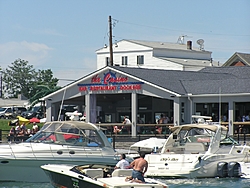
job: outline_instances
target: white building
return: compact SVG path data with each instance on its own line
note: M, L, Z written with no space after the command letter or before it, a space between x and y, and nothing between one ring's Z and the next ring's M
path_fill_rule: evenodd
M218 62L214 62L211 57L212 52L206 51L202 48L194 48L192 45L192 41L187 41L187 44L171 43L149 41L129 40L121 40L113 45L113 65L117 65L127 67L136 67L154 69L178 70L189 71L197 71L203 68L211 66L218 66ZM111 64L110 63L110 47L104 47L96 51L97 57L97 70Z

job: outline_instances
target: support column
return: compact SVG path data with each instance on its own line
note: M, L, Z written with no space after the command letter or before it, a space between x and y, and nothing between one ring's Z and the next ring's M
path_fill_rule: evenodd
M48 122L52 121L52 108L51 103L48 99L46 102L46 121Z
M233 136L231 135L233 135L234 125L233 126L234 118L234 102L230 100L228 104L228 124L229 122L228 127L229 130L228 131L229 135Z
M136 137L136 133L137 134L136 132L137 128L136 129L137 123L137 95L136 93L132 93L131 96L131 120L132 126L131 124L132 137Z
M86 119L85 121L88 122L90 122L90 94L86 94L85 97L85 105Z
M173 124L176 126L180 125L180 103L179 105L180 101L179 98L175 97L174 100L174 117Z

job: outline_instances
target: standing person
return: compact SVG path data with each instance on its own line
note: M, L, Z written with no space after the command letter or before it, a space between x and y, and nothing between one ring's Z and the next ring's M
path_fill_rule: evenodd
M125 154L121 154L120 156L120 160L116 165L114 168L115 169L128 169L130 165L129 166L129 162L125 159L126 157L126 155Z
M138 180L142 182L145 182L144 175L146 172L148 168L148 162L143 158L145 158L145 154L144 152L140 152L140 158L136 159L135 160L131 162L130 166L133 167L132 176L132 177L134 180Z
M128 117L129 116L125 116L124 119L123 124L131 124L131 122ZM130 134L130 129L131 131L130 127L126 126L125 127Z

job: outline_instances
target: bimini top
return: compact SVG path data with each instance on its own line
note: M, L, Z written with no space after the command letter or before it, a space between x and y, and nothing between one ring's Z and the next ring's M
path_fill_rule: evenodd
M106 146L111 147L111 145L102 130L93 124L80 121L55 121L51 122L48 122L44 124L40 131L39 131L33 136L24 142L48 143L51 144L63 144L75 146L77 145L80 146L97 146L102 147Z
M227 128L223 126L216 124L186 124L188 125L183 125L171 127L169 127L172 133L173 132L177 130L190 130L194 128L206 129L210 130L214 132L218 130L220 127L223 131L227 131Z

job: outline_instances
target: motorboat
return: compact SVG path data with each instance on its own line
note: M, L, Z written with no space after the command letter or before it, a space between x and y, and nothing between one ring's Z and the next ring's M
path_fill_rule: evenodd
M108 139L101 129L94 124L81 121L54 121L45 123L43 127L34 135L25 141L20 143L8 143L0 144L0 181L44 182L49 182L48 178L40 167L41 165L50 163L57 164L76 164L103 164L113 166L118 162L119 156L112 146Z
M198 178L221 177L240 177L242 173L248 174L250 173L250 169L244 167L250 165L250 146L238 144L233 138L229 136L227 127L210 121L206 121L202 120L191 124L170 127L171 133L164 144L161 150L156 153L147 154L145 157L149 164L148 170L145 175L149 177L178 178Z
M113 171L111 168L98 165L81 165L77 166L67 165L48 164L46 165L42 165L41 167L50 179L52 185L56 188L63 188L61 187L70 188L101 188L105 187L110 188L166 188L168 187L165 183L149 178L145 178L146 183L143 183L131 180L132 169L117 169Z
M166 141L167 140L163 138L151 137L150 138L138 141L139 142L136 142L130 146L128 151L127 151L127 154L126 154L127 160L131 162L133 160L140 157L139 152L143 151L146 154L155 153L160 149L161 149ZM121 150L119 153L122 153ZM118 149L117 151L119 151ZM126 152L122 152L125 153Z

